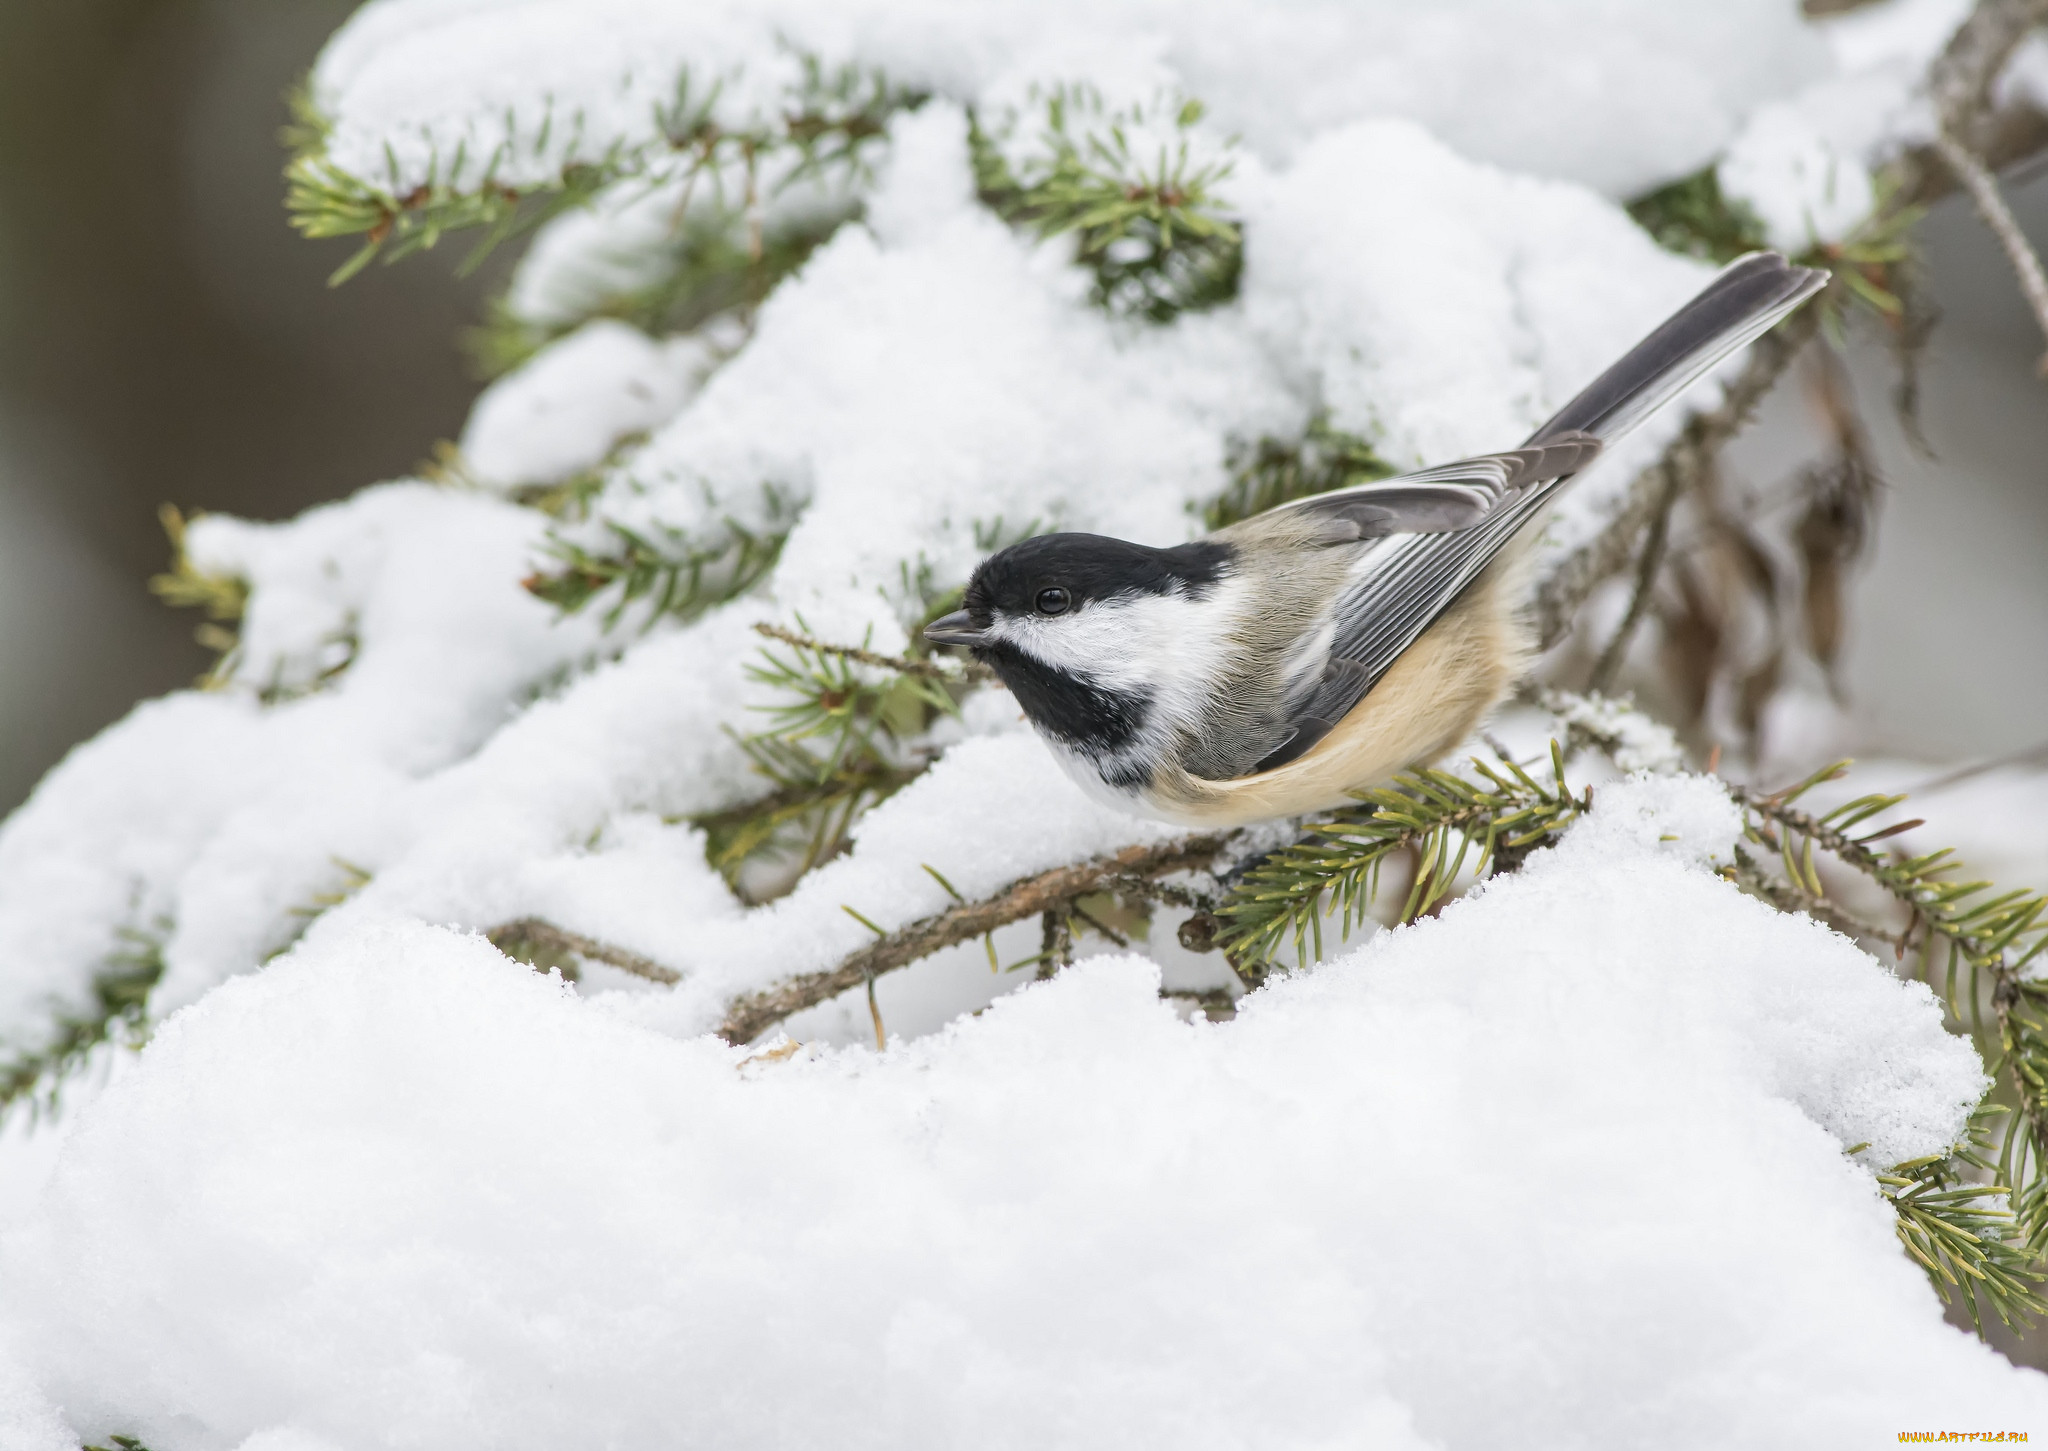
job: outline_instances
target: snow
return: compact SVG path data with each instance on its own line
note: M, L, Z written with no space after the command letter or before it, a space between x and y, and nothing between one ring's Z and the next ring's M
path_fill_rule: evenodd
M1644 771L1671 773L1686 769L1685 752L1672 729L1635 708L1631 700L1595 695L1576 695L1558 691L1545 692L1543 703L1558 725L1583 730L1611 756L1614 764L1623 774Z
M1245 182L1248 239L1244 296L1252 327L1270 351L1306 374L1301 386L1328 408L1336 425L1372 438L1392 463L1412 467L1513 445L1712 277L1711 267L1661 251L1618 209L1578 186L1521 176L1465 160L1410 121L1364 122L1323 135L1284 173Z
M1856 157L1844 155L1829 146L1809 119L1793 106L1781 103L1759 108L1718 166L1717 175L1724 195L1744 201L1763 225L1765 238L1773 247L1795 254L1844 239L1868 216L1876 200L1871 172Z
M1983 1081L1924 987L1901 983L1842 939L1741 896L1701 865L1734 836L1734 811L1711 783L1680 777L1613 786L1564 845L1431 920L1255 995L1234 1024L1183 1023L1153 995L1158 970L1136 957L1095 959L917 1043L768 1059L639 1027L454 931L395 922L307 945L179 1015L75 1124L42 1201L0 1238L0 1272L23 1359L82 1434L137 1433L154 1445L503 1448L580 1444L1169 1445L1829 1444L1942 1418L2034 1426L2048 1407L2042 1384L1943 1323L1921 1275L1896 1249L1887 1206L1843 1147L1868 1139L1876 1158L1939 1150Z
M809 1048L751 1062L706 1035L734 997L819 968L892 931L968 895L1173 832L1082 796L995 688L911 745L936 764L853 826L850 848L759 908L731 894L690 820L765 792L738 743L776 698L747 672L766 620L886 651L1000 538L1060 526L1167 544L1194 537L1234 447L1326 420L1406 465L1510 446L1705 281L1708 268L1657 249L1614 200L1709 164L1793 246L1844 234L1868 208L1855 182L1926 122L1911 83L1954 21L1931 0L1900 0L1807 28L1789 1L1202 5L653 4L646 0L376 0L344 26L315 71L334 161L376 184L542 180L568 161L645 147L682 71L722 125L770 125L800 78L792 45L934 92L863 148L860 167L798 176L771 153L750 220L730 168L689 182L666 151L534 237L506 307L544 347L478 399L448 480L386 482L282 524L196 519L192 565L248 582L251 602L219 688L154 701L74 752L0 831L0 1044L33 1053L138 944L162 957L146 1050L100 1049L53 1121L0 1123L0 1447L139 1433L158 1451L636 1444L1115 1445L1807 1444L1961 1407L2028 1421L2041 1387L1946 1328L1865 1170L1948 1145L1983 1075L1926 994L1812 923L1777 915L1712 876L1735 820L1662 729L1610 701L1559 703L1557 718L1618 739L1612 765L1669 779L1600 782L1595 816L1513 878L1248 998L1236 1023L1185 1022L1158 985L1216 987L1225 969L1161 943L1024 990L967 947L884 980L887 1052L849 1048L844 1001L790 1021ZM1240 299L1160 326L1096 308L1070 243L1009 228L976 200L965 139L970 105L1021 164L1045 145L1036 106L1080 84L1152 155L1186 96L1208 106L1186 135L1246 238ZM682 546L789 531L759 589L687 621L559 612L522 588L558 537L609 550L621 527ZM656 338L616 319L697 244L744 245L756 220L767 244L825 238L755 313ZM534 916L676 967L673 990L593 968L575 990L509 963L468 932ZM1713 378L1576 482L1547 528L1537 564L1598 530L1635 474L1719 388ZM1966 849L2035 872L2012 827L2037 777L1956 787ZM514 501L573 478L594 483L586 515L556 519ZM1009 958L1036 951L1031 921L1002 939Z
M658 344L624 323L602 318L591 321L483 392L475 403L459 444L468 473L488 488L506 490L522 485L557 483L598 466L621 441L668 421L686 402L716 359L705 340L689 335Z
M623 149L665 167L656 116L686 75L697 99L719 84L711 113L728 131L763 125L795 78L794 50L883 70L893 81L961 101L1021 96L1032 83L1087 83L1123 100L1166 89L1208 100L1217 134L1237 134L1266 161L1286 161L1312 136L1365 117L1410 117L1469 156L1629 195L1697 169L1720 150L1748 110L1825 72L1827 52L1788 0L1725 0L1713 6L1673 6L1657 0L1567 0L1536 7L1505 0L1456 0L1419 13L1395 0L1206 0L1201 5L1129 0L943 7L924 0L774 0L675 7L652 0L378 0L354 16L323 54L313 76L314 98L334 123L326 154L343 169L399 196L431 177L473 184L487 173L516 186Z

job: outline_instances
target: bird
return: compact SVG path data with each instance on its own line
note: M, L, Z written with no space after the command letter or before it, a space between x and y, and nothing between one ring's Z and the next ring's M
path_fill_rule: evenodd
M1827 272L1796 266L1772 251L1735 259L1702 290L1515 448L1288 502L1193 541L1161 548L1078 531L1033 536L990 555L973 570L960 607L923 630L930 643L964 647L996 673L1071 779L1109 806L1185 825L1220 828L1329 810L1465 741L1522 677L1536 649L1524 606L1531 529L1572 478L1726 356L1760 336L1826 285Z

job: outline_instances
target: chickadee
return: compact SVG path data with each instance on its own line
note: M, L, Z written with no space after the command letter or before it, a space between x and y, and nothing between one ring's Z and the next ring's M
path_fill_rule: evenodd
M1519 575L1530 526L1573 475L1731 352L1759 336L1826 285L1826 276L1766 251L1741 258L1537 430L1523 447L1295 501L1188 543L1161 549L1079 532L1037 536L1000 551L976 568L961 608L925 629L930 642L966 646L996 672L1071 776L1111 804L1183 823L1216 827L1322 810L1458 744L1514 685L1534 650Z

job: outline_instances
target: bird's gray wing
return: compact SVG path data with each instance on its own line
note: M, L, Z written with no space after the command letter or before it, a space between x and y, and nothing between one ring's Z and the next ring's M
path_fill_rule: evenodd
M1519 449L1299 502L1287 508L1332 510L1338 529L1356 524L1367 546L1359 573L1333 605L1333 635L1325 671L1288 704L1289 734L1253 771L1272 769L1301 755L1333 727L1520 531L1534 520L1564 480L1737 348L1755 339L1825 286L1827 273L1792 265L1768 251L1737 259L1698 295L1580 392ZM1429 527L1401 522L1382 530L1381 508L1395 520L1452 520ZM1390 491L1376 504L1374 489Z
M1583 469L1601 449L1600 441L1589 433L1564 433L1535 445L1459 461L1408 474L1293 501L1269 511L1264 517L1313 518L1320 526L1318 541L1334 545L1404 533L1436 534L1470 529L1512 496L1530 485Z
M1315 745L1357 704L1414 640L1538 512L1567 475L1526 485L1468 527L1436 534L1402 533L1372 542L1358 578L1340 594L1332 609L1334 632L1324 673L1288 703L1289 735L1252 769L1260 772L1288 763Z

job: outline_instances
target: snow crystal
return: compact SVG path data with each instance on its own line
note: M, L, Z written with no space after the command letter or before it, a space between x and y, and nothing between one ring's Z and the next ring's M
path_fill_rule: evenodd
M1625 773L1648 771L1667 773L1684 769L1687 758L1674 730L1635 708L1630 700L1594 695L1580 695L1559 691L1545 692L1542 703L1561 725L1583 729L1609 754L1615 766Z
M1134 958L1093 960L916 1044L742 1063L741 1051L648 1033L459 934L409 924L323 939L179 1015L76 1124L42 1202L0 1239L7 1308L28 1365L88 1435L122 1430L173 1444L503 1449L692 1440L718 1445L1814 1445L1955 1418L2026 1427L2048 1410L2044 1385L1945 1324L1922 1274L1898 1251L1887 1204L1842 1149L1867 1139L1878 1157L1938 1151L1957 1130L1982 1073L1923 985L1901 983L1843 939L1744 897L1696 863L1733 836L1734 813L1712 782L1661 777L1607 787L1592 819L1517 875L1315 973L1270 984L1232 1025L1185 1024L1155 998L1156 968Z

